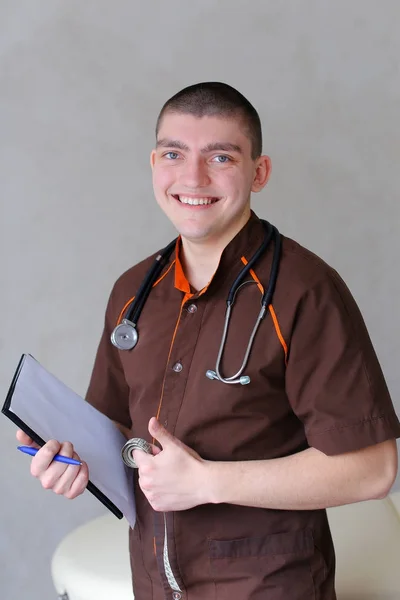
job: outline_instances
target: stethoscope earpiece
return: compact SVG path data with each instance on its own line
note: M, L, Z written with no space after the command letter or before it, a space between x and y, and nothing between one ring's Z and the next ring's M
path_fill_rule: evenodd
M218 379L218 377L215 371L211 370L207 370L206 375L206 377L210 379L211 380Z
M221 381L224 383L236 384L239 383L242 385L246 385L250 383L251 380L249 376L245 376L241 375L239 379L227 380L226 381L218 376L216 372L212 370L207 370L206 375L206 377L212 380L216 379Z

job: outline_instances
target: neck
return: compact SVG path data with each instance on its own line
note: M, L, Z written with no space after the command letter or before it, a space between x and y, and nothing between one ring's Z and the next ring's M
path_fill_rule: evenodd
M206 246L202 244L198 244L182 239L182 247L181 260L183 269L187 279L193 288L198 292L205 287L211 279L217 268L223 249L216 248L215 246Z
M181 260L185 275L192 287L197 291L203 289L209 282L217 269L222 253L225 248L243 227L247 220L239 225L227 235L214 240L192 240L182 237Z

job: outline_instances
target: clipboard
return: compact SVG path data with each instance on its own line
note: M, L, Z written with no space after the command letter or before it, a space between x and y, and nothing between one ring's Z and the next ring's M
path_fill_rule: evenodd
M12 401L17 388L21 373L25 363L28 360L33 360L43 372L57 382L67 390L70 389L45 370L31 354L22 354L15 372L4 403L1 412L30 437L41 447L47 442L37 432L27 420L24 421L12 408ZM89 480L86 489L93 495L109 510L119 519L122 519L125 515L132 526L132 515L128 516L122 512L122 511L99 487ZM81 399L83 403L89 406L91 410L99 414L96 409ZM101 418L112 423L107 417L101 414ZM90 461L88 463L90 474ZM85 456L80 457L85 461ZM50 433L49 440L52 437ZM71 394L75 394L70 390ZM121 457L121 463L123 462Z

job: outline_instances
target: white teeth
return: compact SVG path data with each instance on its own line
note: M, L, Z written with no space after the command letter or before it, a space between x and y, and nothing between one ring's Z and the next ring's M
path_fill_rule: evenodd
M208 205L212 203L213 202L213 198L193 198L182 196L178 196L181 203L192 205Z

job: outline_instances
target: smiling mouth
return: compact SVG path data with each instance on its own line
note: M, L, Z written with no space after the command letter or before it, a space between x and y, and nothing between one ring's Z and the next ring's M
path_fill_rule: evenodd
M220 199L216 197L201 197L196 198L188 197L183 195L179 195L173 194L172 196L181 203L184 204L193 206L204 205L208 205L215 204Z

